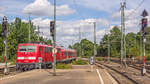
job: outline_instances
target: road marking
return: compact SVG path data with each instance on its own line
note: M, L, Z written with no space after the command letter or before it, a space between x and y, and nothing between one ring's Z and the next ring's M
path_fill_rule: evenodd
M2 78L0 78L0 81L3 80L11 78L14 78L16 75L12 76L10 76Z
M104 82L102 78L98 69L96 69L99 76L99 77L101 84L104 84Z

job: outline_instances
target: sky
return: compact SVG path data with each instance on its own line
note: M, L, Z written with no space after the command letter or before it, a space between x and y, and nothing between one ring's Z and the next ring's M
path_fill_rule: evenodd
M56 21L57 29L56 27L57 33L57 37L56 35L57 41L57 45L62 45L67 46L77 42L79 42L79 29L81 32L81 38L87 38L87 39L92 41L92 43L94 39L93 36L93 31L94 27L93 22L96 22L96 39L98 44L103 36L108 33L110 29L114 26L120 26L120 3L126 1L126 5L125 14L126 33L132 32L137 33L140 29L140 21L142 17L141 16L142 11L145 9L150 13L150 5L149 7L150 0L56 0L57 7L56 5L57 12L56 10L57 16L57 23ZM0 0L0 24L4 15L8 18L9 22L13 22L17 16L18 17L21 18L23 22L28 22L29 18L29 14L30 16L32 21L35 26L39 26L40 28L41 35L45 37L45 38L52 39L50 36L49 27L50 23L53 19L54 12L53 11L54 5L54 0ZM150 16L147 16L147 17L150 22Z

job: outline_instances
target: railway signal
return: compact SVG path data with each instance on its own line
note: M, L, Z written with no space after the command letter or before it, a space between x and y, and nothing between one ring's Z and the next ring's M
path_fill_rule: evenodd
M8 24L7 17L5 16L3 17L2 26L2 34L5 40L4 42L5 44L5 55L4 59L5 57L5 62L6 64L5 65L4 74L8 74L7 65L7 40L8 34L7 36L8 32Z
M2 36L5 38L7 38L7 34L8 24L6 16L3 17L2 28Z
M54 36L54 21L51 21L50 24L50 33L53 38Z
M142 32L145 36L146 32L147 22L147 18L143 18L142 21Z
M141 31L142 29L142 41L143 49L142 47L143 51L142 49L143 53L142 56L143 54L143 66L141 72L142 76L144 76L146 72L145 63L145 54L146 56L145 50L146 38L145 37L147 25L147 18L144 17L148 16L148 14L146 10L144 10L142 14L143 17L141 21L142 25L140 26L142 26Z
M53 30L54 31L52 35L53 39L53 45L55 49L56 47L56 0L54 0L54 23L53 21L54 25ZM56 76L56 54L54 52L53 57L53 61L54 59L53 66L53 72L54 70L53 76Z

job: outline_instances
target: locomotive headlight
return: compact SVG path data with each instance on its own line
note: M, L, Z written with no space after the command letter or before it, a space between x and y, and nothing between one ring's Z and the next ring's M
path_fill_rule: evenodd
M25 58L23 57L18 57L17 59L23 60Z
M37 58L35 57L28 57L28 59L35 60Z

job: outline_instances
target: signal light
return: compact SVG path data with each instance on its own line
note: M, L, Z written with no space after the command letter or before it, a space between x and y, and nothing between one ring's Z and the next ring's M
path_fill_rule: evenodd
M147 18L143 18L142 21L142 30L143 34L146 34L147 20Z
M50 24L50 33L53 38L54 35L54 21L51 21Z
M145 27L143 28L147 27L147 20L148 19L144 18L142 20L142 28Z
M7 38L7 34L8 24L6 16L3 17L2 28L2 36L5 38Z

